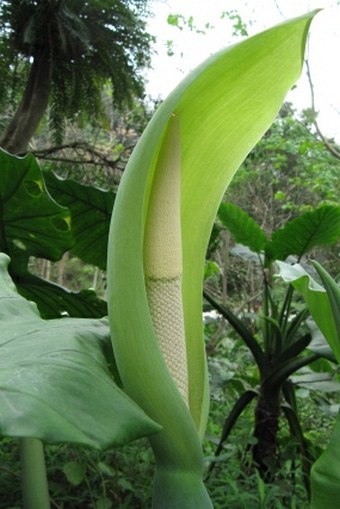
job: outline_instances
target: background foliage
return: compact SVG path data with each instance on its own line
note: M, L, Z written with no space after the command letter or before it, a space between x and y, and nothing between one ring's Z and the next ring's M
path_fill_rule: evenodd
M142 94L142 82L137 70L148 63L149 36L143 36L143 24L137 22L137 32L123 24L118 28L126 49L141 36L132 64L122 68L126 73L126 81L117 78L112 91L106 79L111 77L102 67L103 59L92 53L82 59L83 66L64 60L60 54L53 55L64 73L55 75L49 112L50 125L46 117L31 143L41 162L42 172L31 157L22 165L18 181L13 180L5 161L1 160L1 200L3 209L1 247L16 260L11 269L11 275L22 295L36 301L43 318L55 318L67 314L71 316L101 317L106 314L105 291L105 257L109 220L117 185L129 154L150 116L150 110L135 97ZM238 205L257 221L268 237L290 220L321 205L337 205L339 193L339 161L313 133L310 111L299 117L288 103L276 121L244 163L229 189L226 199ZM146 442L137 443L101 453L77 446L67 445L49 446L46 451L53 507L70 509L82 507L107 508L141 508L150 506L150 476L153 469L153 460ZM206 482L216 508L304 508L308 506L303 483L302 466L287 423L283 422L278 430L278 451L280 466L274 478L266 483L253 467L250 451L254 443L254 415L251 406L238 421ZM211 373L212 409L205 446L207 476L227 415L243 392L258 385L258 371L250 352L221 314L209 314L205 322L206 345ZM231 236L217 221L209 250L209 257L212 262L209 282L223 302L228 301L236 314L255 335L258 330L261 308L263 274L251 255L238 256ZM310 368L304 368L293 381L296 389L296 401L304 434L314 457L318 456L329 440L332 420L339 408L339 374L337 365L321 359ZM0 45L2 79L0 85L1 122L4 127L18 105L28 77L31 52L40 36L26 11L20 19L16 2L2 2L2 19ZM16 441L4 438L0 452L0 508L21 507L18 454ZM57 22L63 22L64 44L54 44L54 51L85 49L87 34L67 9ZM336 278L339 272L338 246L312 251L312 255L327 266ZM45 222L55 215L53 242L43 240L48 229ZM25 37L20 40L7 30L11 22ZM129 7L144 10L144 1L128 2ZM51 128L59 137L57 145L52 146ZM25 232L33 228L36 232L35 243ZM35 2L22 2L30 14ZM74 8L78 2L64 2L63 7ZM102 16L111 16L107 1ZM41 209L34 207L39 197L44 201ZM129 106L121 109L126 91ZM277 300L283 299L283 290L278 286ZM111 67L108 71L114 79L117 67ZM16 187L18 195L8 192L10 186ZM67 226L68 216L72 217L72 231ZM31 212L36 210L39 217L35 222ZM97 87L99 78L103 78L104 87ZM92 113L100 114L93 123ZM73 35L80 46L71 43ZM132 27L137 18L130 17ZM71 96L75 89L80 96ZM47 217L40 217L42 208ZM296 310L302 306L297 299Z

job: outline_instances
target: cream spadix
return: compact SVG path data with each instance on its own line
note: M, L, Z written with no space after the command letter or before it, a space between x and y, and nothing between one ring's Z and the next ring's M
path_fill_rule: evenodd
M177 387L186 403L188 403L188 384L187 361L184 328L182 297L182 251L180 205L180 142L179 119L174 113L170 119L164 142L158 158L152 185L153 191L150 198L147 214L144 247L144 268L146 279L147 296L153 323L164 359Z

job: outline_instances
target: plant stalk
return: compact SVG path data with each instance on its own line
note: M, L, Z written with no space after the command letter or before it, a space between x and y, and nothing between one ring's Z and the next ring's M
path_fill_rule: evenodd
M39 440L35 438L22 438L20 441L20 456L22 475L22 483L23 505L23 509L50 509L50 503L47 478L44 454L43 443Z

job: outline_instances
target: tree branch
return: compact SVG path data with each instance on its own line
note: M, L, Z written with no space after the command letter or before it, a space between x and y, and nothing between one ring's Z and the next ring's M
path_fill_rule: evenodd
M62 162L85 164L103 164L115 170L119 169L118 165L122 162L123 155L128 153L133 149L134 145L125 147L123 151L113 159L109 158L107 155L85 142L73 142L60 145L54 146L43 149L32 150L32 152L36 157L41 159ZM89 159L83 159L68 157L61 157L53 154L60 152L67 149L80 151L91 156Z
M314 115L312 122L315 128L317 134L327 150L334 156L340 160L340 152L336 149L334 145L330 143L328 139L324 135L321 130L315 116ZM312 80L310 68L308 59L305 60L307 76L310 88L311 98L311 107L313 112L316 113L315 102L315 97L313 81Z

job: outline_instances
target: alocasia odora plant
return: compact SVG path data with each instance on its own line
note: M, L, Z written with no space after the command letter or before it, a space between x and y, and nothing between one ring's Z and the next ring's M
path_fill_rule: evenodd
M124 390L152 419L162 425L162 431L150 438L156 461L153 509L206 509L213 506L202 482L203 467L201 445L208 414L208 385L201 317L201 302L204 259L211 228L223 193L242 161L273 121L287 92L301 73L306 35L314 12L273 28L213 56L191 73L162 104L141 138L130 160L119 189L112 219L108 253L108 291L110 324L114 351Z

